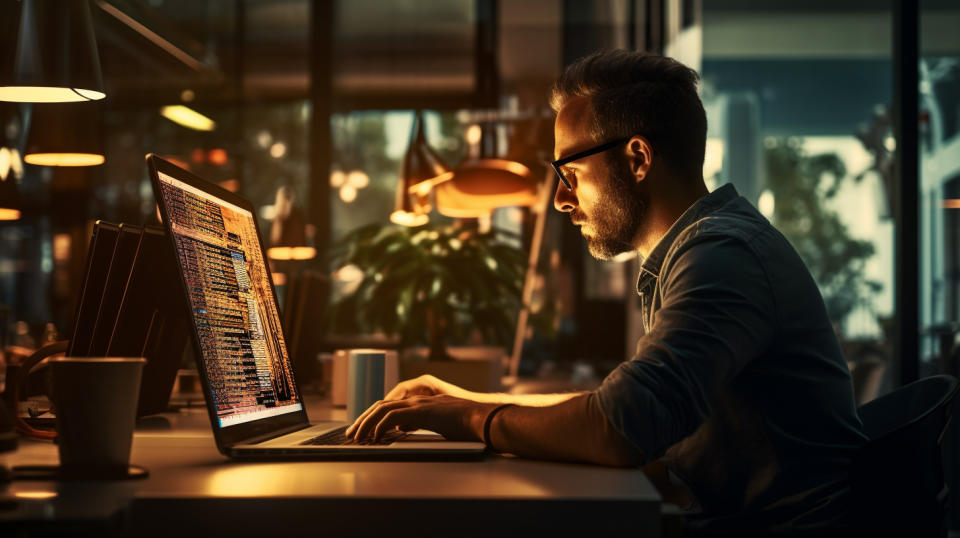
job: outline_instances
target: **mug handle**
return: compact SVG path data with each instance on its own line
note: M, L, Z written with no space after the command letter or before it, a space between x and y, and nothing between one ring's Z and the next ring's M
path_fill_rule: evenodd
M13 407L12 412L17 429L17 431L29 437L43 439L53 439L57 436L55 431L38 429L31 426L18 413L19 395L25 386L27 378L32 369L45 359L55 355L66 353L70 341L64 340L47 344L36 351L24 360L20 366L19 373L19 378L12 383L10 401Z

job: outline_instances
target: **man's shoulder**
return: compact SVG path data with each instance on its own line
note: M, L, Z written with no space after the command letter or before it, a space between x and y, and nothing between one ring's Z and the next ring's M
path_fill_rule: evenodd
M752 247L755 242L776 230L766 218L741 196L687 225L677 236L666 256L667 260L697 247L706 248L722 243Z

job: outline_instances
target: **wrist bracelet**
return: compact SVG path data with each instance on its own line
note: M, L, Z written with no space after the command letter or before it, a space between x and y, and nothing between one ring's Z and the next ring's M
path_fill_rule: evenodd
M484 422L483 431L483 441L486 446L493 449L492 443L490 437L490 431L494 417L503 409L516 405L511 403L505 403L493 408L487 415Z

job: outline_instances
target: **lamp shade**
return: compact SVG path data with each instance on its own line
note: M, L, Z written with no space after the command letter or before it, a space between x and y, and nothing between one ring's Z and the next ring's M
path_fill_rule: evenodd
M433 183L444 181L449 178L451 174L450 169L427 143L424 130L424 121L422 112L418 110L415 114L413 132L410 145L403 161L402 177L408 184L411 190L418 188L426 192Z
M404 157L396 199L395 210L390 217L392 222L407 226L417 226L425 224L428 219L427 214L431 209L429 199L431 187L452 177L451 171L438 155L429 146L425 138L423 114L418 110L415 114L410 145Z
M12 76L0 78L0 100L6 101L42 103L99 100L105 97L99 58L91 20L89 0L23 0Z
M105 160L100 141L100 128L99 106L94 104L72 103L44 103L34 105L32 114L24 159L28 164L48 166L93 166L102 164Z
M16 183L16 178L14 174L7 174L5 175L0 175L0 221L18 220L21 215L20 197Z
M502 159L489 158L469 160L462 163L455 169L450 180L436 185L434 189L438 212L449 217L462 218L474 218L488 214L498 207L517 206L530 206L537 202L537 183L528 167L518 162Z

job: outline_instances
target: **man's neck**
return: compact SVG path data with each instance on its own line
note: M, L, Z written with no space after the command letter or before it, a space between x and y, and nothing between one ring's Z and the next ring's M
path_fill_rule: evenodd
M657 194L655 200L650 203L647 223L638 233L635 243L637 251L642 258L646 258L653 250L673 225L688 208L709 192L701 178L700 180L691 182L692 186L673 190L669 192Z

